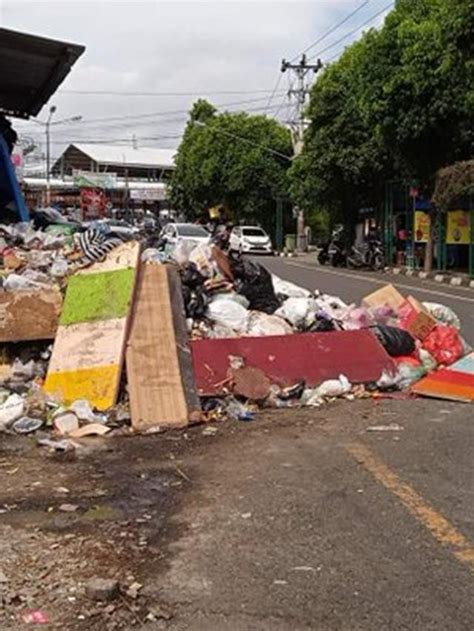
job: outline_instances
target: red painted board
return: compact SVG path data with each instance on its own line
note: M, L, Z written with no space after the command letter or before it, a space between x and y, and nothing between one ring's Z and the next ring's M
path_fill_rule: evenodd
M353 383L367 383L377 381L384 369L393 370L393 362L372 332L365 330L354 331L311 333L304 333L286 336L250 337L197 340L191 342L193 365L199 395L211 395L224 393L229 382L229 356L242 357L247 365L262 369L273 382L283 386L290 385L304 379L308 386L315 386L327 379L336 378L342 373Z
M474 375L464 372L448 369L441 369L429 375L418 382L411 389L414 393L425 396L430 397L465 402L474 402Z

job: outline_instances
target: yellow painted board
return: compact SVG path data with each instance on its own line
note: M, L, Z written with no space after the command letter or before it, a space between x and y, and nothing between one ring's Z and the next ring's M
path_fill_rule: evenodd
M48 372L44 388L46 392L59 402L69 404L78 399L86 399L99 410L105 410L115 404L117 392L117 387L120 377L120 365L108 365L61 372Z

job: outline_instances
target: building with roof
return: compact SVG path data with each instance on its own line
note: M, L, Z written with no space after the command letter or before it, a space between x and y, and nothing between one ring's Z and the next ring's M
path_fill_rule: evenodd
M112 145L88 143L74 143L69 145L53 166L53 174L63 176L71 176L79 172L92 173L113 173L119 178L126 178L130 180L137 180L153 182L168 180L175 167L174 157L177 150L150 148L140 148L129 146Z

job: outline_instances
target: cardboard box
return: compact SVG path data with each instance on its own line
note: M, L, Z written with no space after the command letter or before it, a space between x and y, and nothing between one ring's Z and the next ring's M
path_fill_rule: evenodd
M368 308L373 307L388 306L397 312L401 306L405 303L405 299L401 293L391 284L387 284L387 285L363 298L362 305Z
M413 336L422 341L427 337L437 324L437 322L427 311L419 301L412 296L409 296L400 308L400 310L402 317L402 327L409 331Z

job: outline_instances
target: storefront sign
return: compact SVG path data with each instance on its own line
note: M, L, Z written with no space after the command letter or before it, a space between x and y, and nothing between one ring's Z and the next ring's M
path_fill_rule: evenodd
M80 188L86 187L90 187L108 189L112 189L117 188L117 175L114 173L95 173L91 172L75 171L73 174L73 181L74 185Z
M431 218L429 214L423 211L416 211L414 214L414 238L415 242L421 243L425 243L429 241L430 232Z
M88 188L82 188L80 192L81 209L83 220L100 218L105 215L106 203L106 198L105 193L102 189Z
M162 201L166 199L166 190L165 187L157 189L156 188L150 189L138 189L130 188L130 199L134 200L153 201Z
M461 244L465 245L470 243L470 227L469 212L461 210L455 210L447 212L447 225L446 244Z

